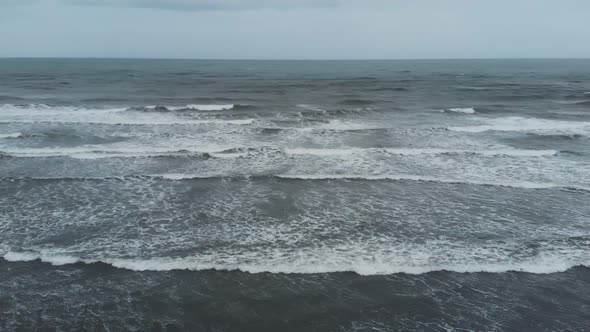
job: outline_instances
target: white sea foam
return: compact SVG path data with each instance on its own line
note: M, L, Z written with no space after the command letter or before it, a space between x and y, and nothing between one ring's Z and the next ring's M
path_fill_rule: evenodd
M187 104L189 105L181 106L164 106L169 110L174 111L186 109L192 110L205 111L215 111L230 110L234 108L236 106L233 104L220 105L214 104Z
M350 121L332 120L327 123L321 124L316 127L312 127L304 128L304 130L308 130L319 129L324 130L347 131L365 130L382 129L386 129L390 127L380 124L362 123Z
M0 150L0 152L15 157L29 158L48 157L67 157L79 159L97 159L123 157L131 158L136 157L180 156L185 155L202 154L206 153L224 158L234 158L245 154L238 153L232 154L222 153L231 147L218 146L214 145L210 146L186 147L184 146L179 149L170 149L166 147L135 146L129 147L94 145L86 145L86 146L67 148L68 147L56 148L30 148L8 149Z
M0 107L0 116L24 116L28 115L33 116L45 116L68 115L74 113L83 113L87 115L94 114L103 114L124 112L128 107L104 108L88 108L69 106L51 106L43 104L26 104L22 105L12 104L2 104Z
M0 106L0 123L75 123L98 124L125 125L229 125L248 125L254 123L254 119L199 119L179 116L172 114L159 113L153 112L149 113L141 112L128 112L129 108L125 107L121 108L99 109L78 108L69 106L49 106L41 104L37 105L18 105L6 104ZM179 107L179 109L190 106L200 110L214 110L229 109L230 105L188 105L185 107Z
M376 152L381 152L398 155L428 155L451 154L470 154L486 156L500 156L523 157L534 157L553 156L559 153L555 150L537 150L515 149L502 149L480 150L441 149L439 148L338 148L330 149L308 148L286 148L285 153L293 155L311 155L322 156L345 155L349 155L361 153Z
M19 261L32 261L37 259L41 256L37 253L31 252L16 252L10 251L5 254L4 254L3 258L8 261L14 262Z
M17 132L17 133L0 134L0 138L18 138L22 136L22 134Z
M181 180L200 179L215 177L253 178L264 177L273 177L282 179L301 180L355 180L378 181L409 181L451 184L474 185L504 187L522 189L570 189L590 192L590 187L552 183L513 180L499 181L491 181L475 179L464 179L446 178L416 175L396 174L377 174L373 175L369 174L289 174L263 175L258 176L249 174L241 175L232 175L228 176L223 174L214 175L208 174L177 173L173 174L152 174L150 177L179 181Z
M194 179L205 178L209 178L208 176L204 175L187 174L181 173L169 173L171 174L153 175L153 177L156 177L169 180L177 180Z
M368 149L352 148L337 148L331 149L309 148L287 148L283 151L290 155L310 155L323 156L344 155L348 155L362 152L370 150Z
M333 179L354 180L366 180L375 181L380 180L403 181L431 182L453 184L480 185L516 188L534 189L569 188L579 190L590 191L590 188L579 186L570 186L551 183L542 183L527 181L488 181L473 179L462 179L444 178L415 175L406 175L382 174L376 175L358 174L282 174L276 176L280 178L308 180L329 180Z
M57 119L53 118L33 119L22 118L12 119L0 119L0 123L73 123L96 124L119 125L214 125L249 125L254 123L254 119L225 120L219 119L208 119L198 120L175 118L143 118L121 117L106 117L105 116L90 118L86 117L70 118L61 118Z
M92 261L88 260L86 261L74 256L68 255L55 254L47 250L43 250L39 252L29 252L31 251L19 252L9 251L2 257L6 260L11 262L40 260L51 264L57 266L77 263L78 262L93 263L97 260Z
M484 124L472 126L457 127L457 126L448 128L449 130L476 133L488 131L514 131L547 132L559 132L586 133L590 128L590 122L576 121L552 120L548 119L530 118L512 116L510 117L504 117L487 119L483 119Z
M422 274L437 271L449 271L463 273L475 273L479 272L500 273L512 271L545 274L563 272L576 266L590 266L590 259L587 250L575 248L558 248L554 250L549 248L533 256L520 258L498 257L497 248L449 248L449 252L428 252L429 248L413 248L411 244L406 248L381 248L371 252L365 247L359 253L358 248L325 248L313 250L309 252L296 252L292 255L278 255L271 257L241 255L229 257L225 255L201 255L185 257L168 257L133 259L111 257L91 258L82 258L71 254L46 250L21 252L9 251L3 255L4 259L11 262L39 260L57 266L79 263L91 264L101 262L118 268L136 271L207 270L237 270L253 273L315 274L320 273L354 272L360 275L383 275L403 273L410 274Z
M193 154L208 153L220 158L234 158L247 156L249 150L256 151L256 149L241 148L234 148L230 146L203 146L193 147L184 145L178 146L176 150L165 147L137 146L133 147L101 145L86 145L81 147L43 148L24 148L0 150L0 152L16 157L58 157L63 156L81 159L97 159L119 157L142 157L175 156ZM348 148L287 148L282 151L288 155L309 155L322 157L377 153L383 153L404 156L456 154L490 156L529 157L546 157L558 155L558 151L554 150L499 149L483 150L472 150L425 148ZM232 153L226 152L230 150L237 150ZM279 148L273 151L280 151Z
M315 105L305 104L298 104L297 107L302 108L308 110L319 112L323 112L326 110L322 108Z
M476 112L475 108L451 108L444 110L448 112L459 113L472 114L476 113Z

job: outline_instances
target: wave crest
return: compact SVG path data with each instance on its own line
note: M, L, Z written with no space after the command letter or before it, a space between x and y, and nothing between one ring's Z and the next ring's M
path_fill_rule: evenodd
M132 107L128 110L140 111L153 112L163 112L186 111L215 111L232 110L237 106L234 104L227 104L223 105L219 104L188 104L183 106L166 106L156 105L150 106ZM244 105L237 105L240 106L246 106Z
M23 136L22 133L17 132L17 133L0 134L0 139L4 139L21 138Z
M135 271L166 271L181 270L200 271L205 270L238 271L254 273L314 274L352 272L362 275L389 275L403 273L416 275L439 271L447 271L461 273L485 273L523 272L541 274L564 272L576 266L590 266L590 260L578 257L574 259L563 257L558 253L544 253L518 260L505 260L480 261L466 255L469 260L463 263L442 261L438 263L428 263L431 259L417 251L415 260L411 257L396 258L386 257L365 257L343 261L343 257L328 259L321 262L314 259L308 260L295 258L278 262L269 261L241 262L237 260L219 260L215 262L209 258L201 257L167 257L138 259L116 258L84 258L69 254L54 253L46 249L39 252L28 251L24 252L8 251L3 256L4 260L11 262L28 262L37 260L57 266L82 263L87 264L103 263L117 268Z
M456 113L471 114L477 113L476 112L475 108L448 108L450 109L445 109L444 112Z
M482 119L483 124L472 126L456 127L448 127L449 130L462 132L479 133L489 131L508 131L557 133L586 134L590 128L590 122L576 121L557 120L511 116L512 117L502 117L498 118Z

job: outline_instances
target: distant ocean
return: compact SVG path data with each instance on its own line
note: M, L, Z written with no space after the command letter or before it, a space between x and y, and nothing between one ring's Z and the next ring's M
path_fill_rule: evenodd
M289 61L103 60L78 59L0 59L0 331L590 331L590 60Z

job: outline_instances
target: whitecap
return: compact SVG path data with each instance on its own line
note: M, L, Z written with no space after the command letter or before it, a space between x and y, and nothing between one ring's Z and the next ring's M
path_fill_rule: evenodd
M555 120L535 118L529 118L512 116L510 117L505 117L486 119L483 120L484 124L472 126L457 126L449 127L448 130L456 131L476 133L488 131L508 131L553 132L561 132L586 133L587 130L590 130L590 122L576 121Z
M461 113L468 114L472 114L476 113L476 112L475 108L451 108L443 110L446 112Z
M236 106L233 104L220 105L216 104L187 104L189 105L181 106L166 106L167 109L173 111L187 109L191 110L206 111L215 111L230 110L234 108Z
M434 177L417 175L393 174L377 174L373 175L363 174L282 174L276 176L280 178L289 179L312 180L365 180L374 181L381 180L404 181L429 182L452 184L479 185L505 187L527 189L573 189L577 190L590 191L590 188L579 186L571 186L552 183L543 183L527 181L490 181L471 179L459 179Z
M515 149L470 150L452 149L429 148L286 148L285 153L292 155L312 155L321 156L350 155L360 153L377 152L381 152L398 155L430 155L453 154L470 154L486 156L500 156L523 157L534 157L555 156L559 152L555 150L537 150Z
M196 147L189 147L183 146L177 149L171 149L166 147L136 146L114 146L92 145L76 147L69 148L65 147L57 148L31 148L5 149L0 152L6 155L23 158L64 157L79 159L127 158L148 157L177 156L203 154L219 154L220 157L225 158L238 157L240 154L224 154L223 152L231 148L231 147L213 145L209 146L203 145Z
M128 112L130 109L126 107L98 109L84 108L68 106L50 106L42 104L33 104L23 105L5 104L0 106L0 123L74 123L120 125L248 125L254 123L255 119L200 119L181 117L177 115L171 114L153 112L149 113L132 112ZM182 109L188 107L201 110L216 110L229 109L234 107L234 105L188 105L177 109ZM157 106L147 106L155 108Z
M442 248L435 245L417 245L407 244L387 247L373 248L361 246L352 248L350 245L331 248L319 248L297 252L290 255L283 254L266 257L255 253L249 254L245 253L228 256L224 254L207 254L183 257L124 258L114 257L92 257L86 258L60 250L20 251L10 251L2 255L4 259L11 262L28 262L36 260L58 266L80 263L90 264L99 263L109 264L114 267L133 271L214 270L226 271L239 270L244 272L255 273L315 274L324 273L352 272L362 275L389 275L402 273L415 275L439 271L449 271L461 273L502 273L511 271L544 274L563 272L577 266L590 266L590 260L586 249L559 247L547 247L532 256L520 257L500 256L513 252L499 247L455 247Z
M0 138L18 138L22 136L22 134L18 132L16 133L0 134Z

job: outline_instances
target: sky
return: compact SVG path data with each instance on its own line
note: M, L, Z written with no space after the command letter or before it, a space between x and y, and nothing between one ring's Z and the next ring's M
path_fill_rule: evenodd
M0 57L87 57L154 58L241 59L412 59L477 58L590 58L590 0L0 0Z

